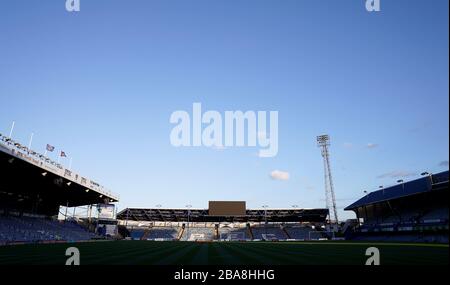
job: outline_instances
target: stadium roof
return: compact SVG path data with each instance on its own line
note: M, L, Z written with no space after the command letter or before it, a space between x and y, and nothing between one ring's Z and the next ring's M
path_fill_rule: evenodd
M376 191L372 192L345 208L345 210L353 210L357 208L362 207L369 205L388 201L405 197L438 190L448 189L449 179L449 171L445 171L437 174L432 175L428 175L419 179L408 182L403 183L390 187Z
M318 222L322 223L326 221L328 214L328 209L271 209L263 210L259 209L253 210L246 210L246 216L210 216L207 209L150 209L127 208L117 213L117 219L122 220L145 221L156 221L179 222L183 222L187 221L189 213L189 221L194 222L264 222L267 217L267 222Z
M109 202L117 202L119 197L108 190L96 182L70 170L44 156L33 151L10 139L0 134L0 166L2 170L2 177L0 181L0 200L6 204L5 200L14 201L26 204L28 199L30 205L38 200L48 205L68 205L69 207Z

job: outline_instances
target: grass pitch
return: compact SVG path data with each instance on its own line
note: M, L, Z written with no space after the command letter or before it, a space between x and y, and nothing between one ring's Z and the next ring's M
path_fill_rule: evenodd
M170 242L135 241L105 241L101 242L69 243L65 244L41 244L6 246L0 247L0 264L41 264L64 265L67 258L65 254L66 249L73 246L79 248L81 265L188 265L364 265L368 257L364 255L367 248L373 246L379 248L381 265L448 265L449 257L449 245L421 244L383 243L339 242L225 242L218 243Z

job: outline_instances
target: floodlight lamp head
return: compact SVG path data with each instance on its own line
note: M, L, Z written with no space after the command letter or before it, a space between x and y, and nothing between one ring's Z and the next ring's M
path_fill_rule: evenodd
M329 135L325 135L327 134L323 135L317 136L317 140L318 146L322 146L330 144L329 143L329 139L330 141Z

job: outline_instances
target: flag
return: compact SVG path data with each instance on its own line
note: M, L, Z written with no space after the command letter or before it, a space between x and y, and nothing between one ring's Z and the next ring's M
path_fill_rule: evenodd
M46 149L48 151L53 152L55 148L54 146L47 144Z
M61 157L67 157L66 153L63 151L61 151L60 154Z

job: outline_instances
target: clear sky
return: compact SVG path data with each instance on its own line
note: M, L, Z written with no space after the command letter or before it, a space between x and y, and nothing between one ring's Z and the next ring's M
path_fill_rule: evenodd
M208 200L246 200L250 208L266 204L273 208L290 207L324 207L323 162L315 140L317 135L328 133L331 137L331 160L341 217L351 217L341 209L363 195L363 190L374 190L380 185L391 185L398 179L413 179L423 171L437 172L448 169L449 151L449 14L448 0L381 0L381 13L367 13L363 0L132 0L81 0L81 12L67 13L64 0L0 0L0 132L8 134L12 120L16 122L13 137L27 145L30 133L34 132L33 149L43 152L47 142L73 158L73 169L103 184L122 196L118 207L184 207L187 203L196 208L206 208ZM274 159L257 157L258 148L175 148L170 143L169 136L173 126L169 122L171 112L178 110L192 111L193 102L201 102L204 110L262 110L279 112L279 153ZM274 180L269 175L274 170L289 172L289 180Z

